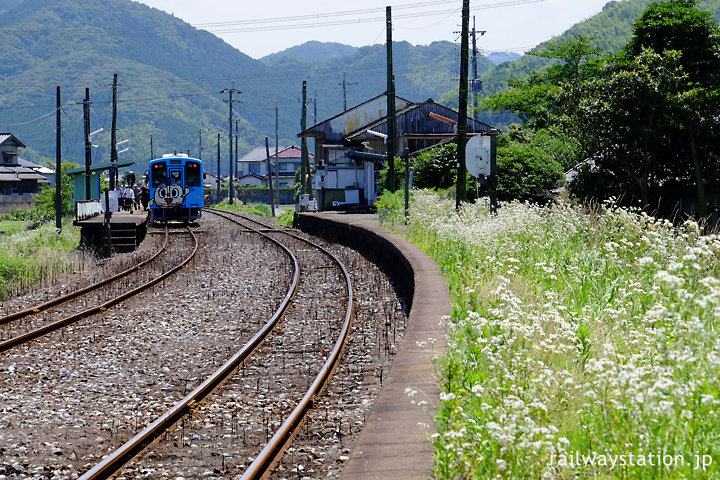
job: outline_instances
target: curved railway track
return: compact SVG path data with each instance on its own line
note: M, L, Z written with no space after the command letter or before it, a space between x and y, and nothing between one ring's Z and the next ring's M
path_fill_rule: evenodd
M84 322L0 356L0 473L13 478L76 478L109 460L123 445L137 443L137 451L118 458L117 473L107 470L95 479L118 475L127 478L251 478L270 475L274 478L339 470L356 435L393 355L397 335L401 337L405 318L386 277L372 264L356 252L314 239L348 266L344 271L326 254L288 230L279 231L249 218L235 218L236 224L209 213L203 222L202 248L189 266L167 281ZM284 318L251 358L242 360L239 351L254 338L282 303L288 304ZM60 288L98 278L95 269L83 277L62 280ZM342 349L337 339L350 334L341 364L328 358ZM180 254L191 248L189 236L169 241ZM165 429L136 439L152 423L163 423ZM139 260L134 254L114 261L122 269ZM289 262L290 255L266 237L285 243L298 260ZM156 251L161 238L144 248L143 259ZM319 398L317 394L334 367L336 375ZM212 374L219 369L237 373L224 380ZM345 298L348 273L352 276L352 300ZM39 290L35 298L50 298L51 292ZM352 305L353 324L344 321ZM274 466L283 450L286 455Z
M11 337L0 340L0 352L4 352L72 324L80 320L104 311L121 302L146 290L169 277L181 269L191 261L198 249L198 241L196 235L188 227L187 231L193 239L194 245L189 255L178 264L161 274L149 280L134 288L123 291L119 294L98 303L88 309L78 303L75 313L69 314L65 312L59 314L62 318L52 321L37 321L41 326L33 326L22 333L14 333ZM149 258L121 272L69 294L64 295L30 308L0 318L0 325L4 326L13 325L19 321L63 305L67 307L69 303L84 297L129 276L147 266L160 257L162 253L166 251L168 243L168 231L166 227L164 242L160 249ZM66 310L73 310L70 305Z
M198 387L159 418L82 476L84 480L108 478L120 472L123 467L156 439L165 434L184 416L192 413L195 408L230 377L237 374L238 369L254 354L277 326L297 292L300 281L300 263L289 247L267 234L281 232L328 257L336 268L341 272L346 296L344 316L338 337L320 369L298 402L245 472L243 478L252 479L266 477L282 455L284 449L292 439L302 424L306 414L327 384L338 362L349 332L353 308L352 284L347 269L339 259L325 248L299 236L282 230L269 228L265 225L235 213L207 210L242 227L245 231L260 235L279 246L293 262L293 279L283 300L268 322L237 352ZM248 226L246 222L253 222L261 226L262 230ZM305 250L295 247L296 252L305 252ZM305 270L312 265L304 265Z

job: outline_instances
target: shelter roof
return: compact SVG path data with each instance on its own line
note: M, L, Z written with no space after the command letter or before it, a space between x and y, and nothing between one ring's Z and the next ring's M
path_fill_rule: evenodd
M114 166L120 168L128 167L134 164L135 162L131 160L124 160L126 161L109 162L94 164L90 165L90 171L93 172L107 170ZM71 175L84 174L85 172L85 166L67 170L66 173Z

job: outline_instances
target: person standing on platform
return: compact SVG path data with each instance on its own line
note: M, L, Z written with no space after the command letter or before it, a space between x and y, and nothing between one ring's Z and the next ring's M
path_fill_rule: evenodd
M133 189L129 186L127 186L124 191L125 205L125 210L129 210L131 214L133 213L134 193Z

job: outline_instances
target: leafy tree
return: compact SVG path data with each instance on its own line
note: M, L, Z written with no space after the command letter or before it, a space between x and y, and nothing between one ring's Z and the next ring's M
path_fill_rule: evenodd
M414 186L418 188L448 188L454 185L456 176L457 154L457 143L449 143L438 146L419 155L416 160L413 181Z
M497 151L498 191L500 198L539 201L546 200L552 196L552 190L559 186L563 176L563 167L543 146L536 143L536 136L523 130L517 125L512 125L508 132L501 135L498 139Z
M47 186L41 188L40 193L34 195L35 201L31 210L31 215L34 220L44 222L54 218L56 213L56 190L55 186ZM72 199L73 184L72 179L66 172L70 169L77 168L77 164L73 162L63 162L61 166L61 174L57 176L57 180L61 182L61 201L62 203L61 210L63 214L73 210Z
M718 121L717 116L720 87L717 71L720 48L718 28L710 22L710 16L696 10L694 0L675 0L660 4L652 4L635 26L636 34L621 53L610 59L599 77L583 83L578 107L571 120L579 138L598 153L571 185L571 190L581 195L624 195L641 199L645 206L651 206L651 191L673 183L690 186L696 185L701 214L705 203L703 182L718 182ZM679 50L666 50L665 45L671 45Z
M552 60L553 64L544 70L532 73L528 79L520 81L511 79L509 90L488 97L485 101L484 107L499 111L509 110L517 114L525 126L534 129L548 128L557 124L558 118L566 113L574 101L574 97L571 93L576 92L581 83L597 74L600 67L600 48L593 46L593 39L581 36L576 39L549 45L544 49L530 54Z

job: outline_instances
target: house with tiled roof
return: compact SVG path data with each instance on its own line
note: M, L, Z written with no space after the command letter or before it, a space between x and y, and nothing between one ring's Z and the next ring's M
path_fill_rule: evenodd
M301 150L298 146L291 145L291 146L279 148L277 157L272 149L270 159L272 165L273 187L278 183L279 188L290 187L294 186L295 178L295 173L301 165ZM266 147L257 147L237 161L237 176L239 185L256 185L268 186L268 173ZM312 154L309 154L309 158L312 159Z
M42 186L51 183L46 176L55 173L51 170L23 159L19 158L19 149L27 147L11 133L0 133L0 212L6 212L18 207L29 206L33 201L32 194L39 193Z

